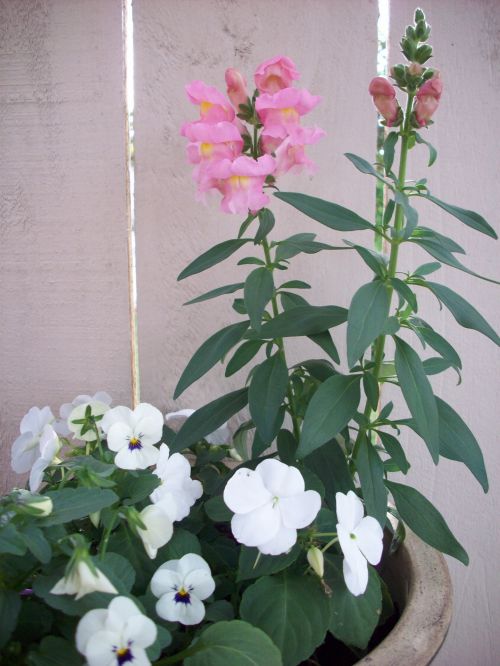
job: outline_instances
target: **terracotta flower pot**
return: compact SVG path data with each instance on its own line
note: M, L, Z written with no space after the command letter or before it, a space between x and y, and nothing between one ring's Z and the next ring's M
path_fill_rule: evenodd
M387 558L383 570L383 575L392 592L394 598L402 612L401 616L394 628L381 643L357 664L364 666L425 666L430 663L438 652L446 636L452 618L452 587L447 565L443 556L420 540L417 536L407 530L407 536L403 545L396 554Z

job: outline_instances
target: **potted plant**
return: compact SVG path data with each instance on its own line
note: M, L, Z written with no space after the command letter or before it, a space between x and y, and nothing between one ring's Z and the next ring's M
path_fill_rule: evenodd
M408 63L396 65L390 74L407 101L402 110L391 82L379 76L370 83L370 93L387 129L381 165L347 153L356 169L381 181L389 194L381 219L374 224L348 209L315 197L278 190L285 172L312 165L304 149L322 138L323 130L302 125L301 120L321 99L294 85L299 75L292 60L280 55L261 64L255 72L256 91L249 96L244 77L234 69L226 70L227 96L198 80L186 86L189 99L200 108L200 118L182 126L200 195L213 189L222 194L221 210L245 217L236 235L201 254L182 271L179 280L209 269L242 248L249 250L239 264L250 266L247 279L200 294L191 304L233 293L238 321L211 335L193 356L179 380L174 399L224 358L228 377L246 368L245 385L196 410L183 410L163 416L153 405L113 406L108 394L82 395L63 407L57 420L49 407L31 409L21 422L21 433L12 448L12 465L18 473L30 472L29 490L14 490L0 500L0 650L5 664L167 665L208 666L256 664L269 666L340 662L344 643L349 649L346 664L365 659L374 631L391 632L364 662L427 664L442 643L450 619L451 597L442 551L468 564L468 556L435 507L416 489L388 478L391 472L407 473L410 465L398 435L407 427L424 441L435 464L440 456L465 463L487 492L488 483L480 447L461 417L441 398L434 395L428 376L452 368L460 372L461 360L449 342L418 315L418 291L428 288L461 325L478 330L498 345L499 338L483 317L458 294L429 278L443 263L470 272L454 256L462 250L453 240L420 223L415 203L425 198L474 229L496 239L496 233L480 215L441 201L429 191L426 179L407 183L406 166L410 151L426 144L431 166L437 152L419 133L431 124L442 93L441 74L425 64L433 53L428 43L430 28L422 11L416 9L414 25L408 27L400 45ZM310 285L284 276L294 255L343 250L362 260L373 272L372 280L355 291L349 307L313 305L301 295ZM270 193L331 230L368 232L365 246L347 241L341 247L319 242L311 231L275 240ZM412 592L422 575L430 577L436 606L424 605L425 613L435 613L430 640L420 638L418 651L403 632L423 611L412 604ZM408 273L398 265L399 247L414 242L430 254L433 260ZM286 356L288 338L304 336L319 348L318 355L290 366ZM388 383L400 389L410 415L395 417L381 390ZM335 341L346 323L347 357L342 363ZM227 421L248 407L248 418L231 433ZM387 254L371 248L372 234L386 243ZM438 354L422 362L418 351L426 345ZM392 168L399 153L397 174Z

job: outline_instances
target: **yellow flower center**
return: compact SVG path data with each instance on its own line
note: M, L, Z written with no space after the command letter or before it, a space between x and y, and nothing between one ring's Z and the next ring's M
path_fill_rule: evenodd
M213 104L207 101L203 101L200 105L201 114L204 115L214 106Z
M283 118L283 120L288 120L292 121L299 120L299 115L295 108L291 107L287 107L280 110Z
M203 141L200 146L200 152L203 158L204 157L209 157L212 155L213 149L213 144L209 143L204 143Z
M230 186L234 189L240 188L244 189L248 188L250 181L250 176L235 176L237 175L229 177Z

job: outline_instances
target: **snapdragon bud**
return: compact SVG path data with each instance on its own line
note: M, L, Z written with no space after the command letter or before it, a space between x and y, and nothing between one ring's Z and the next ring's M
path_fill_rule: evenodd
M424 68L420 63L416 62L412 62L408 67L408 74L412 76L417 77L421 76L424 70Z
M322 579L324 576L324 557L323 553L319 548L315 546L311 546L307 553L307 560L310 566L317 575Z
M425 63L432 55L432 47L427 44L423 44L416 49L415 56L415 61L421 64Z

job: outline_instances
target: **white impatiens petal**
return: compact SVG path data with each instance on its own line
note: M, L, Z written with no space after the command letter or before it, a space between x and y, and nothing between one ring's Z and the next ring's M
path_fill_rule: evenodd
M336 527L340 546L345 558L351 562L356 563L359 559L363 557L358 548L355 537L353 538L353 533L346 529L340 522Z
M152 578L150 584L153 595L157 597L160 597L181 587L182 583L182 578L177 571L166 568L163 564L155 573ZM172 560L169 564L173 562Z
M368 582L368 566L366 561L361 555L361 557L356 566L352 566L351 562L344 558L343 567L343 574L346 585L350 592L355 596L359 596L365 592Z
M198 599L203 600L209 597L215 591L215 582L211 575L210 570L197 569L188 573L184 578L184 585L187 589L192 590L192 594L196 596Z
M260 475L263 480L265 486L272 495L280 497L291 496L295 495L304 491L305 487L304 480L299 470L293 466L289 466L275 459L266 459L257 466L255 471Z
M353 491L349 491L346 495L337 491L336 496L336 510L338 522L342 524L346 529L352 532L356 526L361 520L364 514L364 508L362 502Z
M125 423L129 425L131 429L134 423L132 410L124 406L118 406L109 410L104 414L103 418L99 423L104 433L108 433L111 427L112 426L117 423Z
M283 525L288 528L297 529L303 528L311 524L316 517L321 507L321 497L317 491L309 490L290 497L280 498L279 504Z
M85 654L87 643L92 636L102 629L107 615L107 609L95 609L86 613L79 622L76 633L76 645L77 649L80 653Z
M22 434L14 441L11 451L11 464L12 468L16 473L21 474L28 472L39 456L38 438L34 436L32 432L29 431Z
M273 555L279 555L287 552L296 543L297 537L297 531L293 529L282 527L274 538L258 546L259 550L262 554Z
M239 543L248 546L257 546L270 540L275 537L281 526L280 510L269 502L267 504L248 513L244 514L235 514L231 521L231 528L234 536Z
M109 449L116 452L125 447L128 448L130 439L133 437L133 431L129 425L123 422L118 422L110 426L107 436L107 444Z
M143 648L147 647L155 642L157 634L157 629L155 623L145 615L141 614L130 617L125 624L122 635L126 643L127 642L132 641L134 649L138 646Z
M224 490L223 497L225 503L232 512L244 514L254 510L264 505L272 499L270 492L265 487L262 478L257 472L249 469L238 469L227 483Z
M358 547L367 560L373 565L378 564L382 556L383 544L383 531L377 520L370 516L363 518L354 531L356 538L356 543Z

